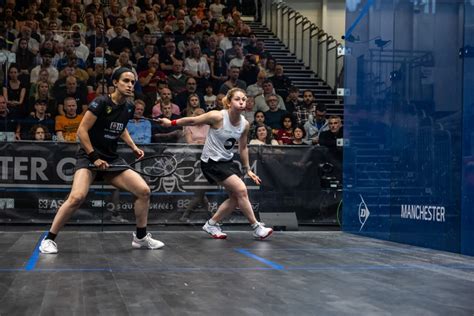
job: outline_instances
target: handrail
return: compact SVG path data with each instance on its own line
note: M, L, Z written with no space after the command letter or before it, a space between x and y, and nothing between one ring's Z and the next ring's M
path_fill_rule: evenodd
M320 27L311 22L308 18L304 16L282 0L262 0L262 10L263 16L262 20L265 26L271 30L298 59L304 63L304 65L313 71L331 87L334 91L338 88L342 87L342 82L337 79L342 77L343 63L343 56L338 55L339 47L344 46L336 40L336 38L328 34Z

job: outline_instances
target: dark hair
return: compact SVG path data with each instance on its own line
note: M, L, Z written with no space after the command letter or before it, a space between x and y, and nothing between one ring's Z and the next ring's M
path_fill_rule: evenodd
M298 129L302 130L303 135L302 138L302 139L306 138L306 132L303 126L299 124L293 128L293 136L294 134L296 129Z
M286 118L290 118L291 122L291 126L292 128L295 124L294 120L293 115L290 114L290 113L286 113L282 115L280 121L282 128L284 127L283 123Z
M130 68L125 67L121 67L114 71L111 77L112 80L119 80L122 74L128 72L134 73L133 72Z

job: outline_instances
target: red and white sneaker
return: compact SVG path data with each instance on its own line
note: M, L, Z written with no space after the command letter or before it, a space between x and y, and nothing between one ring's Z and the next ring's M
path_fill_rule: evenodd
M206 221L206 222L202 228L202 229L210 235L211 235L212 238L217 239L225 239L227 238L227 234L223 233L221 227L217 223L214 225L209 224L209 221Z
M254 237L262 240L268 237L273 233L273 229L271 228L266 228L263 223L258 222L252 226L254 230L253 235Z

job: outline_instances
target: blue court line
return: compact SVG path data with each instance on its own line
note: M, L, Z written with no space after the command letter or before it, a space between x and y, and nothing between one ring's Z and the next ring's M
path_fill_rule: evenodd
M29 270L22 268L0 268L0 273L5 272L34 272L38 273L57 272L112 272L116 273L123 272L169 272L173 273L190 272L228 272L251 271L273 271L277 270L284 271L373 271L396 271L419 270L432 270L432 272L450 270L454 269L459 270L474 271L474 264L464 264L460 263L444 264L432 264L412 263L389 265L354 264L342 265L324 265L284 267L276 264L247 252L243 248L244 254L252 258L256 257L264 261L266 265L273 264L269 267L181 267L151 267L147 268L133 267L100 267L96 268L92 267L64 268L38 268Z
M347 40L347 39L352 33L355 28L359 23L363 17L367 14L370 8L370 6L372 6L374 2L374 0L368 0L366 4L362 10L361 11L359 15L349 28L344 36L345 39Z
M399 249L383 248L361 247L348 247L344 248L312 247L307 248L284 248L272 249L272 252L284 251L293 252L301 251L308 252L312 252L312 251L316 252L320 251L329 252L371 252L369 253L378 252L387 252L410 253L416 253L420 252L425 253L429 252L433 249ZM254 252L257 252L261 249L253 249ZM262 251L267 251L267 249L262 249Z
M27 271L31 271L34 270L35 267L38 260L40 251L39 252L39 247L42 240L46 237L47 233L48 232L44 232L37 243L35 248L25 267L26 272Z
M256 260L265 264L276 270L283 270L286 268L283 266L278 264L261 257L258 256L250 252L245 249L239 248L236 249L236 251L246 256Z

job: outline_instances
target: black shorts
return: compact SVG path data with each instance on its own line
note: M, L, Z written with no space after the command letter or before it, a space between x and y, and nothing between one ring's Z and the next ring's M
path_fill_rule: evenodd
M201 169L203 174L208 181L208 182L212 184L216 184L223 181L229 177L235 174L239 177L243 177L243 175L238 164L233 161L219 161L217 162L210 159L209 158L208 162L201 161Z
M76 155L76 162L75 171L80 169L87 168L87 169L91 168L91 162L88 157L83 150L79 150ZM105 175L109 175L112 176L117 175L129 168L123 167L115 167L106 170L96 171L96 175L95 180L99 181L103 180ZM111 161L106 161L111 165L127 165L127 163L122 157L118 157Z

